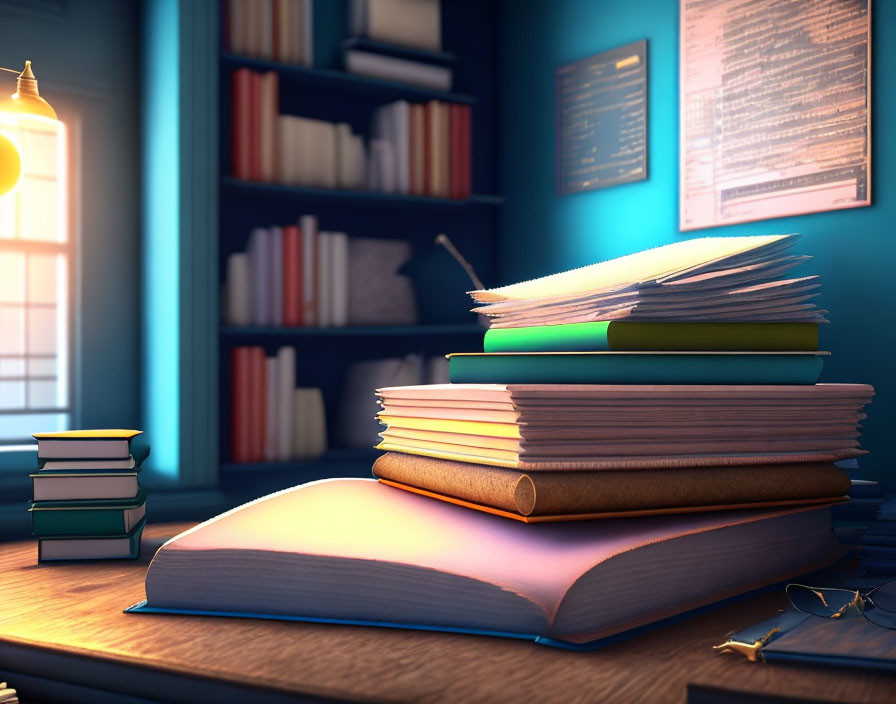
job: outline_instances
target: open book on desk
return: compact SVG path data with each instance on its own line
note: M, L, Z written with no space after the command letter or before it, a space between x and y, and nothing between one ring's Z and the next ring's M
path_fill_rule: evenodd
M530 525L436 501L366 479L333 479L306 484L264 497L210 520L166 542L155 555L146 575L146 601L127 610L133 612L190 613L333 622L467 632L532 639L544 643L574 647L597 644L602 640L819 567L841 552L829 530L829 508L723 512L694 515Z

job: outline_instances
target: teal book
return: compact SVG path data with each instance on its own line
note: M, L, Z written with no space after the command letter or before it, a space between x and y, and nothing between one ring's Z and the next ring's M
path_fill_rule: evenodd
M806 385L817 383L822 367L821 353L703 352L546 352L542 353L461 353L448 355L451 383L520 384L743 384Z
M142 521L145 515L146 492L142 487L137 496L129 500L90 500L34 501L30 507L33 534L40 537L84 536L113 536L127 534Z
M736 323L714 322L701 323L602 321L512 328L490 328L484 335L484 352L489 353L507 352L642 351L814 351L818 349L818 323Z
M69 560L135 559L139 557L141 541L145 520L141 520L132 530L125 534L104 536L42 536L38 543L38 562Z

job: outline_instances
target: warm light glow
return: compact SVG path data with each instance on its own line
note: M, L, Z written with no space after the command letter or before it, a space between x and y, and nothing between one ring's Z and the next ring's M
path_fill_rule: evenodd
M21 158L21 177L14 189L0 197L0 356L0 440L27 437L36 430L62 430L69 426L68 291L69 283L66 131L62 122L51 118L23 113L0 112L0 134L14 144Z
M0 133L0 197L13 189L18 182L21 174L21 158L17 146L7 137Z

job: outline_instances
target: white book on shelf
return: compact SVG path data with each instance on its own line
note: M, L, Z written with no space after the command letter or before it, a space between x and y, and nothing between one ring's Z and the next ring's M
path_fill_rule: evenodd
M263 181L271 182L276 179L276 159L278 130L277 126L278 106L278 74L272 70L261 75L260 115L261 143L261 177Z
M367 153L363 137L359 135L353 135L352 140L352 155L353 153L352 163L353 183L352 188L357 189L363 189L365 186L367 167Z
M278 403L277 414L278 427L277 434L277 459L284 462L292 458L292 440L291 436L294 426L293 413L295 381L296 377L296 355L295 348L291 346L284 346L279 349L277 355L277 399Z
M283 326L283 231L281 227L272 227L267 229L268 235L269 264L268 277L270 289L271 312L270 319L271 326Z
M319 135L317 164L318 174L318 186L323 188L334 189L338 187L337 170L337 147L336 124L331 122L319 121L316 128Z
M315 295L317 287L316 254L318 234L318 223L315 215L303 215L299 221L302 239L302 289L303 317L305 326L316 326L316 314Z
M320 275L318 282L317 299L317 324L321 327L332 327L331 312L332 278L331 264L332 238L333 232L321 231L318 237L318 261L317 270Z
M295 388L294 396L293 416L294 420L293 433L293 458L299 460L310 460L321 456L327 449L325 409L323 397L320 388Z
M367 0L364 14L366 35L377 40L426 50L441 51L441 9L440 0Z
M350 36L367 36L367 13L368 7L367 0L351 0L349 12L349 32Z
M227 259L226 287L227 305L226 314L226 321L229 326L245 326L249 324L251 319L250 292L250 280L248 256L243 252L231 254Z
M265 359L266 375L266 415L265 436L264 457L266 461L274 461L278 459L279 453L279 444L278 440L280 431L279 419L279 401L278 386L279 378L277 357L268 357Z
M297 141L298 129L295 116L282 114L277 117L277 182L286 185L294 185L298 183L297 165L299 161L297 157L298 145Z
M265 228L254 228L249 235L248 251L250 275L250 291L251 311L250 318L253 325L263 326L270 324L270 293L267 274L270 267L269 261L270 257L268 250L268 236Z
M330 325L337 327L347 326L348 321L348 303L349 299L348 264L349 260L348 245L348 236L342 232L333 232L331 236L329 259L330 265Z
M371 139L370 144L370 160L368 164L368 189L386 193L395 193L397 185L397 176L394 149L392 143L385 139Z
M253 0L253 6L258 15L258 55L263 58L268 59L272 59L274 54L273 49L273 0Z
M390 112L391 120L390 119L391 136L394 147L397 177L397 191L403 194L410 194L410 165L409 148L410 110L408 101L401 100L392 104Z
M410 192L415 195L425 195L425 151L426 147L425 134L425 107L420 104L411 104L410 109L410 134L409 139L410 145L409 149L410 155Z
M433 90L451 91L453 74L450 68L432 65L406 59L383 55L357 49L349 49L344 52L343 60L346 71L352 74L409 84Z
M292 5L290 13L292 40L291 44L290 63L308 67L313 67L313 0L292 0Z
M337 186L340 188L351 188L351 180L352 136L351 127L346 123L338 123L336 126L336 142Z

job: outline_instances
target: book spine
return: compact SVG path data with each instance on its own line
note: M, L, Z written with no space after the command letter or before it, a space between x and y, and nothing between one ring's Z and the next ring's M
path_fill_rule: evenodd
M278 390L278 401L277 418L278 422L277 441L277 460L284 461L291 459L292 449L292 435L294 424L294 415L293 411L296 370L296 364L295 347L283 347L278 350L277 358Z
M482 355L453 355L449 357L450 383L529 384L572 383L579 384L782 384L803 385L816 384L822 368L822 358L816 355L735 354L667 355L656 354L606 355L562 355L562 360L554 356L486 354Z
M317 294L319 274L317 270L318 229L317 218L312 215L302 216L300 221L302 241L302 249L301 253L302 261L302 287L303 315L302 324L308 326L314 326L318 324L316 319L317 299Z
M264 449L266 430L265 422L266 410L266 399L265 360L263 348L254 345L250 350L250 363L249 396L250 411L249 420L250 450L249 461L254 462L262 461L264 457Z
M262 78L260 73L250 72L249 101L249 180L262 180L262 130L261 126L262 100Z
M249 146L251 101L250 94L251 70L242 67L231 74L231 174L237 179L250 179L250 165Z
M818 347L818 325L810 323L666 323L610 322L605 321L515 328L491 328L484 335L484 352L509 352L648 351L815 351Z
M298 326L302 324L302 292L301 288L302 238L302 233L298 226L291 225L283 228L282 286L283 294L282 304L283 326Z

